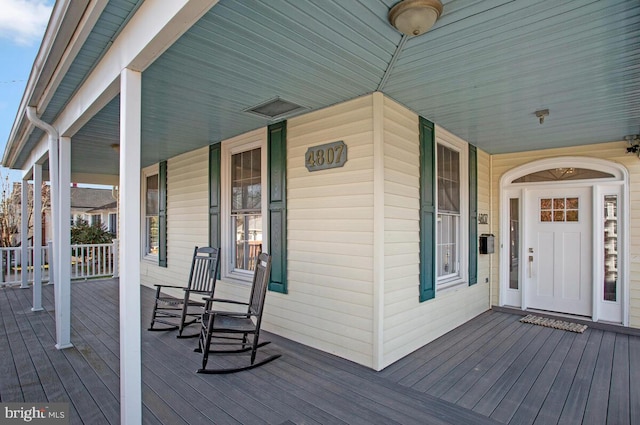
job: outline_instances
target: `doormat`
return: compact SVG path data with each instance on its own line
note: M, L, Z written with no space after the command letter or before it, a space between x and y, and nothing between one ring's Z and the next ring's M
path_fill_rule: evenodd
M549 327L556 329L569 331L579 333L583 333L587 329L587 325L575 323L554 319L537 316L530 314L520 320L520 322Z

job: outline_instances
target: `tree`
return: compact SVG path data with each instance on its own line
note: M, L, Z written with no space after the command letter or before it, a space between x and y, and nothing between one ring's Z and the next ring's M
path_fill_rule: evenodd
M0 207L0 247L10 247L20 245L21 217L21 192L22 182L11 182L8 176L4 177L0 171L0 184L1 188ZM33 186L29 184L27 207L28 233L32 236L34 227L33 218ZM50 206L50 195L49 186L43 182L41 191L42 195L42 203L41 209L38 215L39 225L42 221L43 214Z
M113 235L102 225L90 225L87 220L80 218L79 217L71 228L71 244L94 244L111 243L113 239Z

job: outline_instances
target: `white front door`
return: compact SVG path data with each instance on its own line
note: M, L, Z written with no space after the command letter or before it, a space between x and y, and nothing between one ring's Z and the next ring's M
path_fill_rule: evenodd
M524 278L526 297L525 304L529 308L587 316L592 315L593 280L592 276L593 260L593 207L591 186L576 188L551 188L526 190L525 219L525 237L521 259L524 263Z

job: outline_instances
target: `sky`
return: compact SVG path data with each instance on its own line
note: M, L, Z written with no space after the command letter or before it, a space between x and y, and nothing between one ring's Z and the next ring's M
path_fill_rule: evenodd
M0 0L0 156L4 152L31 69L50 16L54 0ZM9 176L10 180L21 180L21 171L10 171L1 167L0 173L3 178Z

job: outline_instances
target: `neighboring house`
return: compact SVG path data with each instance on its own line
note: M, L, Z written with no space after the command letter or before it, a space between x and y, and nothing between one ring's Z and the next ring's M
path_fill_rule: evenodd
M55 187L67 188L70 181L119 185L121 322L139 323L139 284L186 282L193 246L214 245L222 248L221 278L215 291L222 298L247 296L253 255L261 249L273 255L274 263L263 325L264 329L379 370L494 306L547 311L640 329L640 276L638 272L640 159L631 150L640 143L623 137L640 133L639 3L635 1L579 2L445 2L443 15L430 32L416 37L403 36L386 21L393 0L269 2L244 2L205 0L147 1L113 0L81 10L77 4L58 1L1 162L38 182L48 172ZM139 357L121 356L121 387L139 388ZM122 353L139 353L139 330L121 327ZM64 235L70 194L60 189L53 209ZM123 420L140 402L130 391L123 403ZM71 345L69 332L59 331L59 348ZM57 286L66 291L64 270L58 266ZM68 309L66 292L61 293L56 310ZM67 252L62 239L57 249Z
M117 200L117 191L113 189L85 188L76 186L71 188L70 201L71 199L71 219L73 223L80 218L86 220L89 224L102 226L112 234L117 235L117 226L118 220L117 215L118 211Z
M75 223L80 218L85 220L90 224L95 224L104 226L112 235L117 235L118 211L117 202L114 197L118 194L111 189L85 188L75 186L71 188L70 194L71 206L70 210L71 224ZM48 207L43 210L42 227L42 240L46 243L52 233L51 208ZM20 188L18 187L13 190L14 196L19 198ZM16 241L21 240L19 231L15 236ZM30 197L33 190L30 185ZM32 237L31 230L28 238Z

